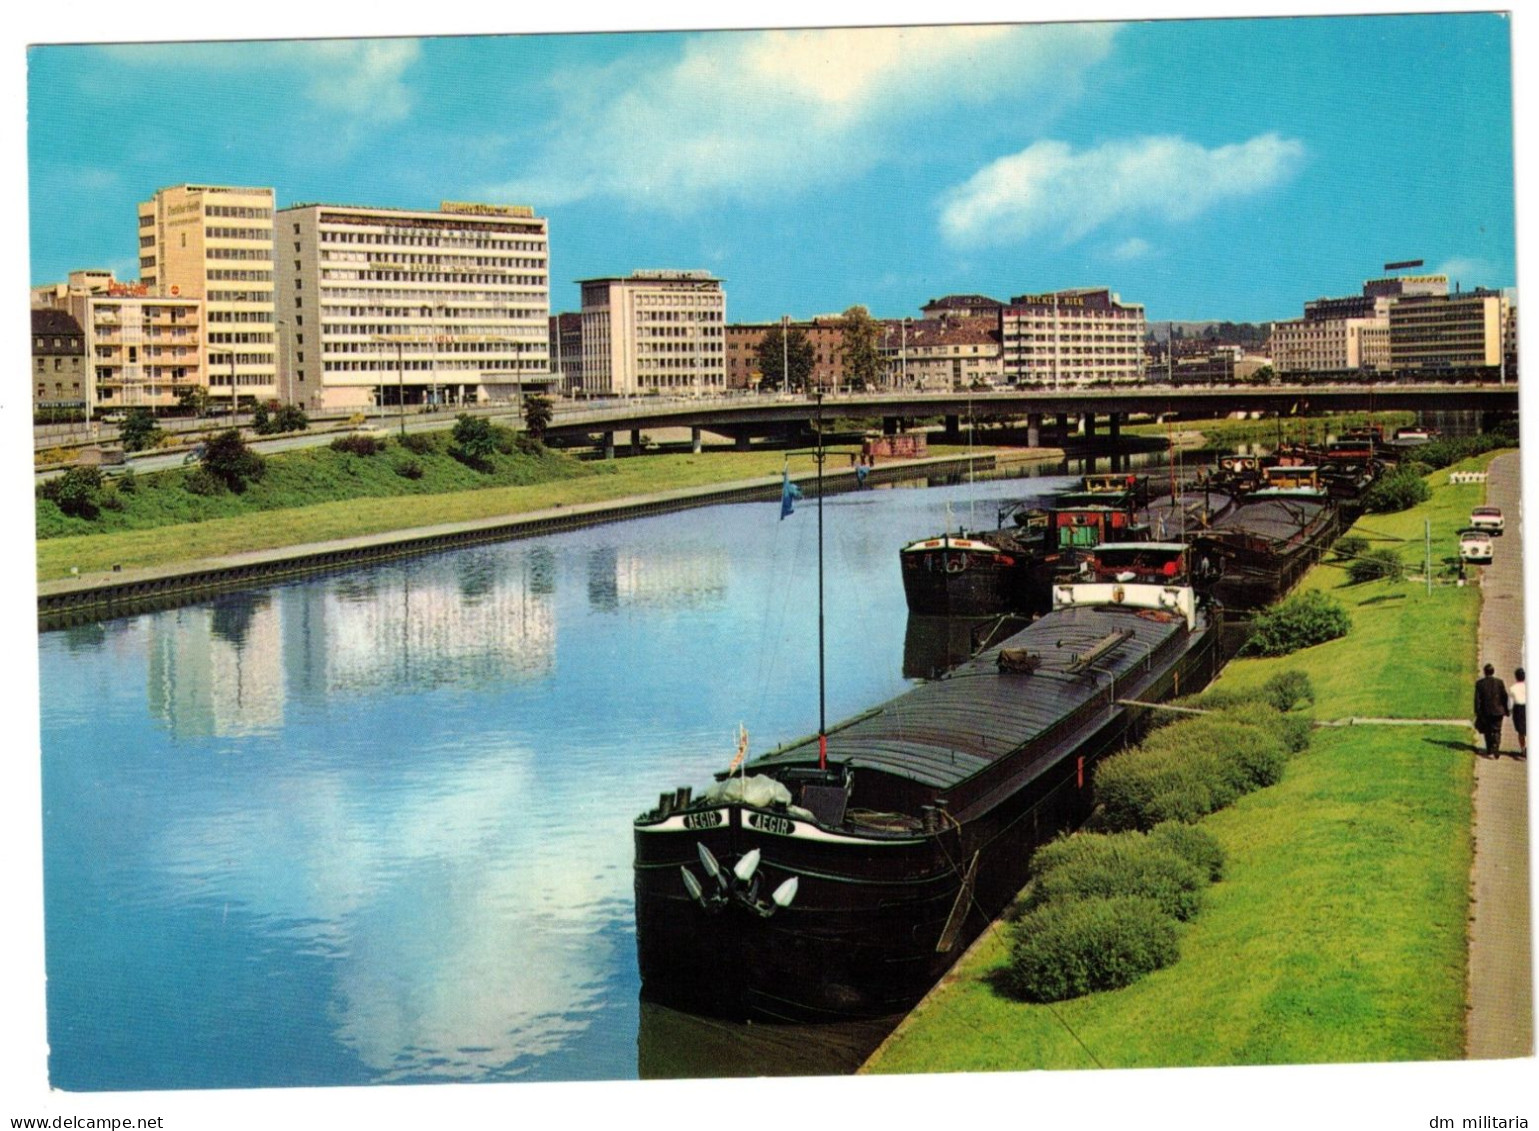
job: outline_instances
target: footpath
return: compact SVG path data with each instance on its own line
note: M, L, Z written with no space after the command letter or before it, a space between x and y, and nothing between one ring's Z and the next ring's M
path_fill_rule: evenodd
M1508 721L1498 759L1476 758L1473 829L1474 845L1469 936L1466 1054L1471 1059L1526 1057L1534 1054L1527 761L1516 758L1517 738ZM1478 664L1493 663L1500 678L1511 684L1515 668L1524 665L1523 545L1520 525L1521 473L1518 452L1501 454L1490 464L1486 501L1503 508L1508 530L1498 541L1494 561L1483 571Z

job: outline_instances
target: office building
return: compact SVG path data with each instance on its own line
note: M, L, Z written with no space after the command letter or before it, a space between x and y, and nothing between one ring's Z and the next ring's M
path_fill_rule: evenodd
M725 294L720 280L701 270L640 270L627 277L606 277L581 280L583 384L588 394L621 395L644 393L699 395L726 390Z
M151 296L170 299L201 299L206 328L200 361L213 401L237 399L245 405L279 396L274 315L273 244L274 191L270 188L184 184L162 189L138 206L141 280Z
M30 313L32 345L32 401L34 414L62 411L84 411L88 408L89 388L89 371L85 365L86 351L85 334L78 321L65 310L48 308L33 308Z
M275 230L279 256L277 309L286 371L293 374L293 399L322 409L365 409L378 405L512 403L527 386L550 387L548 224L527 206L443 202L437 212L346 205L302 204L280 210Z
M1077 387L1135 383L1141 380L1145 316L1142 304L1123 304L1118 295L1105 288L1082 288L1013 297L1000 311L1003 378L1010 384L1059 387Z

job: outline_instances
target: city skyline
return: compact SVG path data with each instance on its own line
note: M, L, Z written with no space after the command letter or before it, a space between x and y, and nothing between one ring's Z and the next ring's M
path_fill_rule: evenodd
M395 39L41 46L28 50L31 282L48 283L90 266L138 277L134 205L158 189L182 182L274 186L280 208L308 201L428 209L449 198L529 205L551 221L551 312L578 309L577 279L656 267L706 269L725 281L731 322L806 318L863 303L880 317L904 316L940 294L978 292L1002 299L1026 292L1100 284L1145 307L1150 321L1288 319L1314 297L1353 293L1391 259L1420 258L1462 287L1516 285L1509 26L1498 13L1451 13L1079 24L399 38ZM108 128L69 129L82 114Z

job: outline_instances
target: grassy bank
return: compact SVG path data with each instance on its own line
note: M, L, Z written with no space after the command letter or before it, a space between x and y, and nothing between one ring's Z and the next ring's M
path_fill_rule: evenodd
M1206 449L1220 449L1242 444L1274 445L1280 436L1287 441L1321 440L1326 433L1337 434L1347 429L1372 424L1379 425L1388 436L1396 428L1413 424L1416 414L1408 411L1369 413L1350 413L1304 417L1272 417L1261 420L1222 419L1216 420L1179 420L1166 423L1143 423L1124 426L1123 432L1128 435L1163 438L1173 433L1201 433L1202 439L1196 446Z
M1320 728L1309 750L1293 759L1284 780L1203 821L1227 852L1226 878L1210 889L1204 912L1184 928L1179 962L1121 990L1045 1006L1008 1001L994 990L992 976L1007 957L1003 932L989 934L865 1068L876 1073L1385 1061L1454 1058L1462 1055L1472 759L1469 728ZM1321 566L1303 584L1328 591L1350 610L1355 625L1348 637L1280 659L1235 661L1220 684L1245 689L1288 667L1308 672L1317 691L1316 718L1353 716L1464 717L1475 660L1479 590L1406 581L1349 585L1342 569ZM1353 531L1401 549L1408 562L1421 562L1424 520L1432 519L1434 560L1454 554L1453 531L1483 494L1482 485L1447 485L1447 471L1433 475L1434 499L1411 512L1370 517ZM1487 455L1456 469L1486 466Z
M133 568L424 526L525 513L555 506L612 501L626 497L778 475L786 464L787 452L776 450L661 454L586 463L565 455L497 456L492 472L476 472L443 453L407 454L393 439L382 453L364 457L319 448L268 456L268 472L243 495L197 496L186 491L182 469L138 476L122 511L103 510L101 519L90 521L61 516L52 502L38 502L37 578L41 580L109 569L115 564ZM847 467L856 446L830 447L830 468ZM393 470L408 457L423 467L422 477L410 480ZM792 472L813 470L811 454L800 450L790 454ZM931 445L932 457L965 453L966 447Z

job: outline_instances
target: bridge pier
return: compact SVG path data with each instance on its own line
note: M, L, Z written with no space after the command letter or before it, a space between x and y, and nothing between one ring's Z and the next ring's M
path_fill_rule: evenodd
M1094 439L1096 432L1096 420L1094 412L1085 412L1082 416L1082 425L1084 437L1088 441Z
M947 443L957 444L961 443L961 416L954 414L947 414L944 419L945 430L944 437Z
M899 424L900 424L899 418L895 417L883 417L882 424L882 431L884 436L892 436L897 435L900 430Z
M1109 438L1114 444L1120 441L1120 435L1123 413L1113 412L1108 416L1108 426Z
M642 431L638 428L631 429L631 440L630 449L632 456L642 454Z
M1043 419L1042 413L1029 413L1027 417L1027 446L1033 448L1041 446L1041 430Z
M1056 419L1057 423L1058 441L1060 446L1066 444L1069 434L1069 418L1067 413L1058 413Z
M605 431L601 436L600 447L602 451L604 460L612 460L615 458L615 435L613 431Z
M734 437L735 441L734 448L736 451L743 452L750 450L751 436L746 430L739 430Z
M702 450L702 429L698 426L691 427L691 448L692 454L700 454Z

